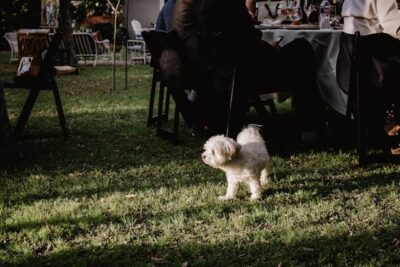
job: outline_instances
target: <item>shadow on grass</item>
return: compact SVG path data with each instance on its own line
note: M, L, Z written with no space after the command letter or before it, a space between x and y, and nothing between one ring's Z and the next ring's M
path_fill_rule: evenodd
M399 181L397 173L392 173L390 174L381 174L378 176L373 174L365 175L352 176L352 178L346 179L342 177L331 178L327 177L326 179L320 178L300 179L292 181L284 181L277 185L277 188L268 188L262 193L265 195L269 195L279 193L285 193L289 194L294 193L300 190L313 193L317 200L320 197L328 197L338 191L350 193L354 191L358 191L360 192L368 190L370 187L381 186L383 187Z
M128 240L124 245L107 244L100 246L75 245L77 247L55 252L47 251L41 255L30 255L23 257L12 263L22 266L144 266L180 266L184 264L190 266L260 266L323 265L327 264L337 266L370 265L391 265L399 263L400 257L396 247L392 245L391 234L399 230L398 226L377 229L370 231L366 230L356 234L342 233L332 236L321 234L312 235L308 238L300 238L295 241L282 240L278 237L272 237L263 242L254 240L254 241L243 242L239 239L224 242L206 243L193 240L180 241L179 239L153 244L148 240L135 240L136 245L130 245ZM385 256L377 254L380 249L385 251ZM258 238L253 236L248 238Z

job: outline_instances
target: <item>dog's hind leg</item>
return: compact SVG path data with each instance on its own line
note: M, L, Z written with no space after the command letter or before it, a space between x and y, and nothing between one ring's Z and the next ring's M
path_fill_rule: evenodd
M268 182L268 167L269 169L268 163L267 163L265 168L261 171L260 180L260 182L261 186L265 186Z
M250 190L251 194L250 200L256 200L261 198L261 187L260 182L259 180L255 178L252 178L247 182Z

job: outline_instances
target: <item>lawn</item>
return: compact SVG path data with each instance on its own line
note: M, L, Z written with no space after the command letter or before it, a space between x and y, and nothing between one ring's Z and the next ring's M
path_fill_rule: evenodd
M216 197L224 192L226 185L223 172L206 167L200 159L204 137L191 135L186 126L181 127L181 141L177 146L156 136L154 128L146 126L151 70L148 66L129 66L128 90L124 89L124 67L117 68L117 90L110 94L111 78L111 66L89 66L81 66L81 75L60 77L59 84L70 135L68 141L62 138L52 97L49 92L43 92L38 99L19 146L23 157L17 165L3 166L0 172L0 266L260 266L321 265L345 266L374 265L400 265L400 192L399 165L373 165L366 169L357 167L354 151L337 149L297 150L286 157L272 150L270 182L260 201L249 202L247 189L242 185L237 201L219 202ZM27 92L6 90L6 98L12 124L14 126ZM7 64L8 52L0 52L0 77L11 77L16 66Z

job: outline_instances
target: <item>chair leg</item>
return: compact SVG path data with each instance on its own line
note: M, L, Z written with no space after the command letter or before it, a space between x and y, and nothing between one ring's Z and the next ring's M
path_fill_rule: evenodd
M66 123L65 119L62 105L61 100L58 89L57 85L55 85L53 89L53 93L57 110L60 123L60 124L64 138L67 139L68 136L66 127Z
M18 139L22 133L28 120L32 110L34 104L39 94L40 90L36 89L31 89L33 90L30 90L29 94L18 119L15 129L15 135L16 139Z
M275 104L273 99L268 99L265 104L269 106L270 108L271 114L276 115L277 115L277 112Z
M167 85L163 82L161 82L160 87L158 107L157 126L157 135L170 141L174 143L178 143L178 138L179 116L179 110L176 104L175 108L172 129L167 127L169 126L164 124L168 124L168 118L170 98L170 92L169 85ZM164 91L166 90L165 94L166 96L165 110L163 110L164 104Z
M167 87L165 103L165 107L163 115L165 118L165 120L168 120L169 114L170 100L171 94L169 88Z
M155 94L157 83L157 74L155 68L153 71L153 77L151 87L150 96L149 109L148 114L147 125L150 126L153 122L153 116L154 106Z
M260 98L260 96L258 95L254 97L253 98L253 104L259 117L264 119L268 117L269 115L265 107L265 105Z
M359 89L359 75L357 70L354 74L354 78L355 96L356 107L357 139L357 148L358 162L360 166L366 166L367 162L366 148L365 143L365 124L363 120L362 111L363 111L363 107L361 99L361 93Z
M177 107L175 106L174 118L173 127L173 136L176 141L178 140L179 126L179 111Z
M157 127L158 129L162 127L162 123L163 117L162 118L163 106L164 92L165 84L162 82L160 82L159 98L158 105L157 125Z

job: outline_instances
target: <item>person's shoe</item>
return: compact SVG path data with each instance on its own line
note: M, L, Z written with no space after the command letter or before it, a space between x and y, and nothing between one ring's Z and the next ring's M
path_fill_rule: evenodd
M400 154L400 145L399 147L393 148L391 148L391 154L395 156L399 156Z
M393 123L389 123L391 124L386 124L384 127L384 129L387 135L390 136L396 136L400 134L400 125Z

